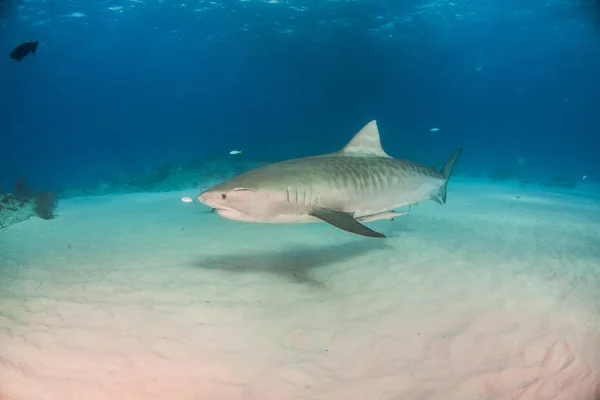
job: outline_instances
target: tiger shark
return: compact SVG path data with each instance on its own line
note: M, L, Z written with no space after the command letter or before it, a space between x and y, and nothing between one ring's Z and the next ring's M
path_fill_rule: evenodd
M251 170L207 189L197 196L198 200L216 210L219 215L232 220L265 223L294 223L325 222L349 232L369 237L384 238L383 234L373 230L362 223L393 218L407 213L395 212L397 208L427 200L433 200L441 204L446 204L448 181L462 148L455 151L440 170L405 160L392 158L382 149L377 122L373 120L364 126L344 148L333 153L289 160L275 163Z

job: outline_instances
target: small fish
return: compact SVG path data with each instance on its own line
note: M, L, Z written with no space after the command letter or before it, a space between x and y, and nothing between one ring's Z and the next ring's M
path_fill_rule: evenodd
M587 179L587 175L583 175L582 179L585 180Z
M240 150L233 150L228 154L232 155L236 155L241 154L244 152Z
M193 199L191 197L185 196L187 197L183 197L182 196L181 201L185 203L189 203L193 202Z
M22 59L30 53L35 54L40 41L31 41L29 42L24 42L17 46L9 55L10 58L20 62Z
M432 128L431 127L430 132L435 132L439 131L439 128L434 128L436 127Z
M72 18L82 18L87 17L87 15L81 12L74 12L70 14L67 14L59 15L59 17Z

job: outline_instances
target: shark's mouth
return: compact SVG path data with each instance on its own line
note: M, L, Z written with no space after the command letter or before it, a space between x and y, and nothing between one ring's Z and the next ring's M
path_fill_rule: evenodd
M221 216L229 219L236 220L245 220L247 219L241 211L231 208L216 208L216 212Z

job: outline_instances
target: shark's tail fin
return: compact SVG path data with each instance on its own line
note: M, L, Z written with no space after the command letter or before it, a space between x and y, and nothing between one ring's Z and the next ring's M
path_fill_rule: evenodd
M456 162L462 151L462 148L458 148L452 155L444 164L440 172L445 180L444 184L434 193L432 195L432 199L442 205L446 203L447 191L447 184L452 172L454 166Z

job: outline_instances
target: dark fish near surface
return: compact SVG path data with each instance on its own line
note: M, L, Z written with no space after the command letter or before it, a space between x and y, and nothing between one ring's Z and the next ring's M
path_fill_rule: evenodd
M40 41L31 41L22 43L13 50L9 55L9 57L19 62L26 56L30 53L34 54L36 51Z

